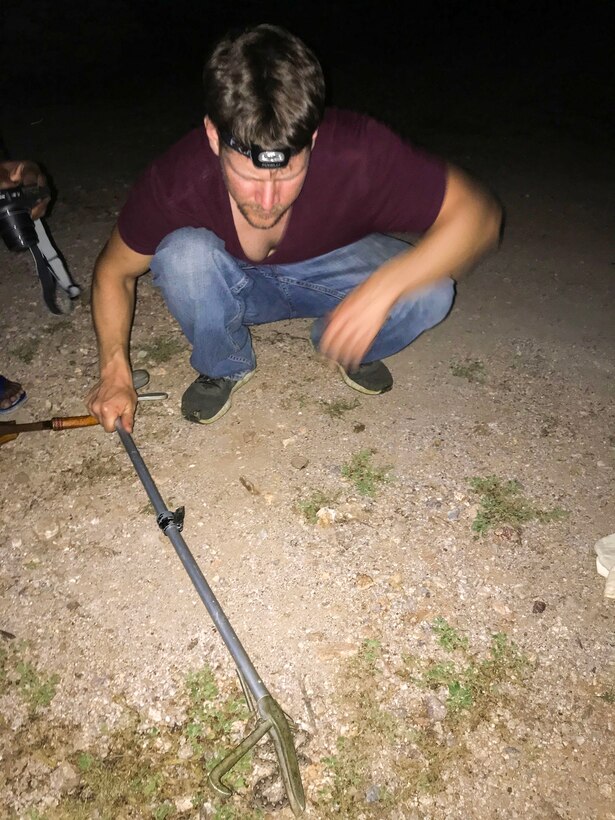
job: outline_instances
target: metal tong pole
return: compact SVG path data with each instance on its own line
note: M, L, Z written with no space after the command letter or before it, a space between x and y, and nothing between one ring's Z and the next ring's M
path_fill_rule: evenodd
M305 798L295 749L291 731L286 715L267 689L221 607L181 534L184 510L180 508L174 512L167 508L131 436L117 419L115 426L119 436L156 512L158 525L173 545L199 596L202 600L236 665L249 707L261 717L258 725L239 745L210 772L209 777L212 786L220 795L229 796L233 793L222 781L222 777L267 733L271 733L289 803L296 816L304 812Z

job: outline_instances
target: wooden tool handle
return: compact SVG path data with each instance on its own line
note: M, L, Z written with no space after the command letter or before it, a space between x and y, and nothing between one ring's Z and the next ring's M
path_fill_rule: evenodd
M54 430L62 430L93 426L99 424L98 419L90 415L82 415L84 416L60 417L55 417L51 419L51 428Z

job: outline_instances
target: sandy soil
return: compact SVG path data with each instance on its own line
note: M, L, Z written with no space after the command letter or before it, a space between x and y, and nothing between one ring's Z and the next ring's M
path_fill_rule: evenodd
M558 136L545 126L482 136L470 130L447 137L434 129L432 146L493 184L508 208L503 249L460 283L452 316L390 362L396 387L378 399L355 395L309 350L307 322L283 323L254 331L259 370L221 421L209 428L186 424L179 413L180 395L192 378L188 347L147 276L141 280L132 344L133 366L149 369L152 389L168 391L168 401L141 406L134 437L168 505L186 505L185 537L269 689L298 723L308 817L470 818L615 818L613 602L604 601L592 551L595 540L615 530L613 394L614 346L612 214L615 164L597 134ZM180 739L189 713L184 687L190 672L209 666L223 694L236 690L233 666L169 543L159 532L140 484L117 437L93 429L25 435L2 447L1 625L4 672L0 702L0 814L4 817L260 817L253 785L270 770L258 758L240 795L223 809L203 782L196 792L180 784L182 767L200 760L188 749L163 784L101 810L92 791L85 754L104 761L131 718L143 750L148 737L171 730ZM55 319L45 310L29 258L0 250L3 327L2 373L23 383L30 397L18 421L84 413L82 398L96 376L96 354L88 307L88 285L93 262L138 168L191 124L183 109L169 111L155 134L141 128L153 113L135 106L116 111L91 103L78 122L59 106L20 113L6 141L31 145L52 171L59 196L48 224L85 293L71 315ZM535 508L561 512L554 520L501 523L480 536L472 529L481 504L471 479L490 476L520 482L522 494ZM473 687L470 702L456 708L466 666L485 671L494 632L515 643L487 699ZM363 451L390 473L373 498L361 495L342 469ZM57 675L51 698L33 701L25 665L42 679ZM327 500L319 525L307 521L300 506L319 490ZM289 817L289 809L265 805L264 814ZM243 728L233 724L225 740L230 747Z

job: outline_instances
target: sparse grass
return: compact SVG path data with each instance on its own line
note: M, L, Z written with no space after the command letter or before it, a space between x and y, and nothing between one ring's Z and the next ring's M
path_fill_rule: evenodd
M161 364L166 362L185 350L185 345L180 339L171 337L165 338L157 338L151 344L143 346L143 350L146 354L145 358L151 363L156 364Z
M10 688L14 687L28 707L29 712L33 716L40 710L48 707L55 696L60 678L55 674L48 675L42 671L29 659L25 655L27 648L26 644L22 643L6 647L0 646L0 694L8 692Z
M321 490L314 490L308 498L298 502L298 509L303 515L306 521L311 524L316 524L318 520L317 514L320 509L332 506L340 495L336 493L326 493Z
M247 719L248 711L242 697L233 695L222 697L210 668L204 667L187 676L185 691L187 721L181 726L171 728L163 724L146 728L139 724L139 717L135 713L129 723L109 736L109 751L103 758L88 750L77 753L71 761L80 774L81 782L75 793L64 797L59 805L49 816L49 820L83 820L90 818L140 817L161 820L177 816L175 799L190 796L196 811L208 796L214 808L213 817L223 820L238 818L253 820L263 816L260 811L247 808L239 796L226 802L215 796L212 801L203 761L210 769L226 754L234 741L230 736L236 733L234 723ZM224 778L235 790L244 788L247 774L251 769L251 758L247 756ZM191 751L190 755L178 754L187 744Z
M54 335L61 332L69 330L71 327L71 322L67 320L59 320L61 321L54 322L44 327L42 331L48 335Z
M599 695L598 697L607 703L611 705L615 705L615 686L612 686Z
M440 646L449 652L458 649L467 649L468 645L467 638L460 636L458 632L452 627L448 623L443 617L437 617L432 624L432 629L437 636Z
M57 686L60 680L58 675L47 676L39 671L31 662L22 661L17 664L16 669L18 676L17 685L22 697L32 711L49 706L56 694Z
M486 659L480 660L470 654L467 643L454 647L462 650L464 661L463 665L450 661L429 663L425 671L414 680L420 686L431 689L448 688L448 695L446 705L449 712L449 722L457 719L459 712L468 710L471 725L476 725L496 703L500 696L499 686L506 681L520 679L527 668L527 661L519 651L515 644L509 641L506 633L495 633L492 637L489 655Z
M350 463L342 466L342 475L353 483L358 492L371 497L375 496L379 485L390 480L388 474L392 468L391 466L379 467L372 466L372 460L373 452L367 448L352 455Z
M320 404L323 409L323 412L330 416L330 417L339 419L343 417L345 413L354 409L360 406L360 402L357 398L350 402L345 400L327 401L321 400Z
M453 362L451 365L451 371L454 376L467 379L470 382L474 382L484 384L486 380L486 370L482 361L468 359L462 362Z
M24 340L21 344L16 346L13 350L14 355L21 361L26 364L30 364L34 359L38 351L40 343L40 339L35 338Z
M567 512L561 508L556 507L551 510L544 510L535 506L521 494L522 486L516 479L504 481L493 475L484 478L476 477L471 480L470 484L471 490L480 496L480 508L472 525L472 529L482 536L490 529L499 525L508 524L518 529L522 524L535 520L543 523L560 520L566 516Z
M522 683L528 662L504 633L494 634L486 657L471 653L468 641L442 618L437 618L432 626L440 649L455 655L449 659L425 661L412 655L405 656L398 674L409 686L431 690L447 689L446 716L441 723L441 732L432 725L417 729L413 715L406 721L387 710L387 699L396 697L395 686L387 691L387 678L383 673L386 662L380 642L375 640L365 641L356 657L344 667L340 685L341 704L346 731L337 741L334 753L322 761L331 779L319 798L317 807L323 816L353 819L357 817L378 818L391 816L395 809L400 816L414 805L418 794L440 792L445 771L459 765L467 755L468 734L482 722L491 720L495 709L510 697L510 687ZM372 803L367 800L368 789L378 790L378 800Z

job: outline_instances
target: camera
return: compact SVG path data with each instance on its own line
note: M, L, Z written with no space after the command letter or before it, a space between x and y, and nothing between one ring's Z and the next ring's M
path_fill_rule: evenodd
M39 200L49 197L50 193L48 187L33 186L19 186L0 190L0 235L10 251L23 251L36 246L39 240L30 211Z

